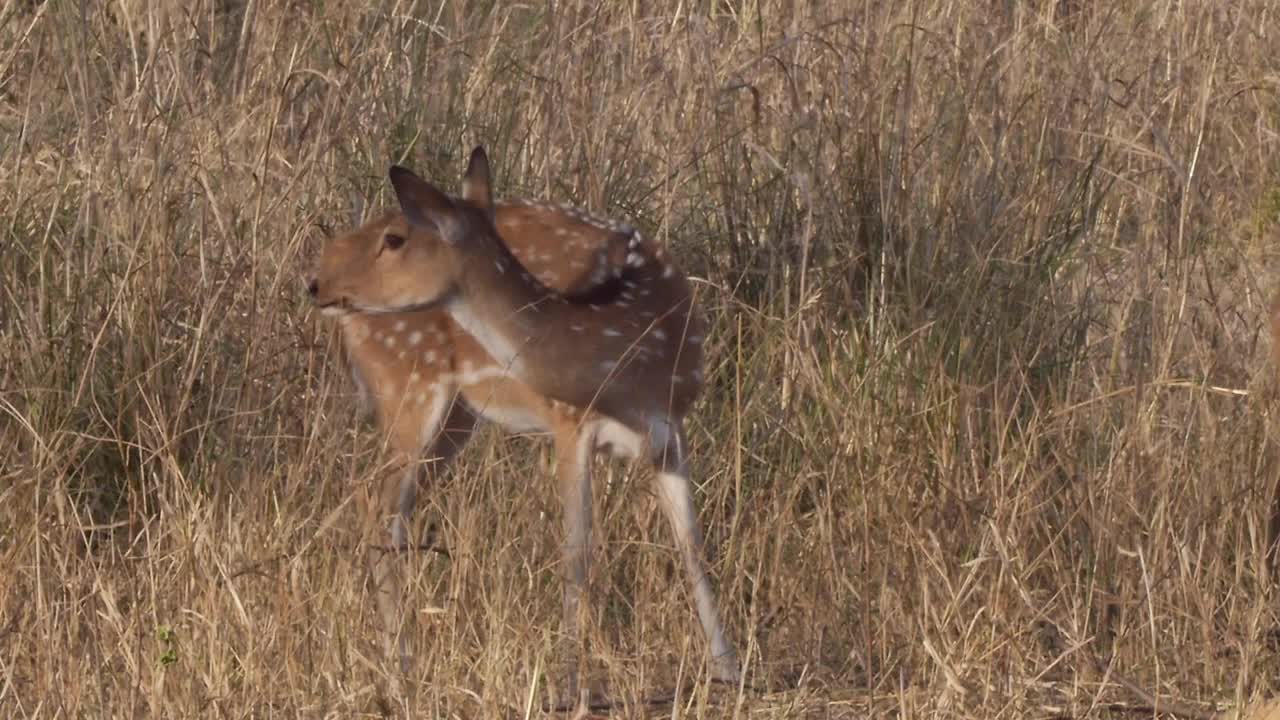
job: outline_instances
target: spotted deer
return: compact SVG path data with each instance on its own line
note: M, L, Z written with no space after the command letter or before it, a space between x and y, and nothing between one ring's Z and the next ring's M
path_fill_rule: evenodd
M403 212L385 215L327 243L308 286L315 305L340 323L342 341L358 387L372 400L380 426L406 469L382 481L365 514L368 561L392 652L406 669L409 658L400 634L400 569L384 548L407 548L409 520L420 480L433 481L467 441L477 418L492 421L512 432L548 432L555 444L557 482L563 511L564 634L576 639L580 629L579 611L586 585L591 537L591 463L596 450L651 464L657 497L673 531L709 652L713 678L732 683L738 676L737 655L726 637L702 555L703 543L690 488L683 420L701 389L704 327L688 282L661 249L627 225L599 220L572 208L538 203L493 201L487 156L477 147L465 174L459 199L450 197L405 169L393 166L389 174ZM569 670L569 692L576 692L576 671Z

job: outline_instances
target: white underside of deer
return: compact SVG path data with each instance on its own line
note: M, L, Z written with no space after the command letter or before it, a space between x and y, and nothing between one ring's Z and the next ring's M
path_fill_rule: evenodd
M390 649L407 670L409 657L401 635L400 566L384 550L409 547L408 524L420 482L434 480L465 444L478 416L514 432L548 432L556 444L556 472L563 511L565 586L563 630L572 639L580 634L579 608L586 583L591 540L591 461L595 451L653 464L655 492L671 525L718 681L737 680L737 657L725 634L702 556L702 539L688 477L682 421L701 388L702 326L686 278L667 262L664 253L626 225L598 220L569 207L532 203L492 204L486 158L477 150L464 180L461 200L451 200L407 171L393 168L392 177L406 215L388 214L328 243L310 287L317 305L339 319L345 351L358 387L375 408L380 425L407 469L384 480L367 507L365 532L371 548L369 558L381 614L389 630ZM571 670L566 691L576 693L576 676Z

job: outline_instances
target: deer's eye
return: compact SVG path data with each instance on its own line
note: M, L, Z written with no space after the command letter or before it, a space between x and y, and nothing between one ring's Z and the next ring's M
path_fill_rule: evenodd
M384 243L387 248L394 251L399 249L406 243L406 238L401 235L390 233L384 234Z

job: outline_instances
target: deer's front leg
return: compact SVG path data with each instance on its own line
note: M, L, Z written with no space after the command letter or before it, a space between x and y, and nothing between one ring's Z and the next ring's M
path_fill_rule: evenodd
M419 412L398 414L389 427L391 439L401 451L405 464L404 470L385 475L367 495L364 529L366 559L385 638L387 657L397 659L400 674L409 671L410 658L404 637L403 578L404 555L407 550L417 545L417 539L411 532L411 516L414 509L419 485L426 478L432 485L469 439L475 419L455 398L455 389L441 386L436 389L430 403Z
M591 547L592 511L591 465L594 449L594 433L574 417L562 421L555 430L557 480L562 507L564 581L563 632L566 637L570 655L565 658L566 674L562 697L566 700L574 700L578 693L578 678L582 656L582 605L587 586Z
M412 511L421 467L416 461L406 460L406 466L401 471L388 473L378 480L365 499L366 508L363 535L367 565L383 631L387 657L398 660L398 671L402 673L409 669L409 658L402 633L403 614L401 609L402 581L401 556L408 545L408 525Z

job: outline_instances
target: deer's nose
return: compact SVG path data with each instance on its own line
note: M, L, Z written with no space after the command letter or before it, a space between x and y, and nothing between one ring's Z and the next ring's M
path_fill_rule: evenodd
M312 278L308 283L307 288L309 293L312 298L317 298L319 291L319 286L318 279Z

